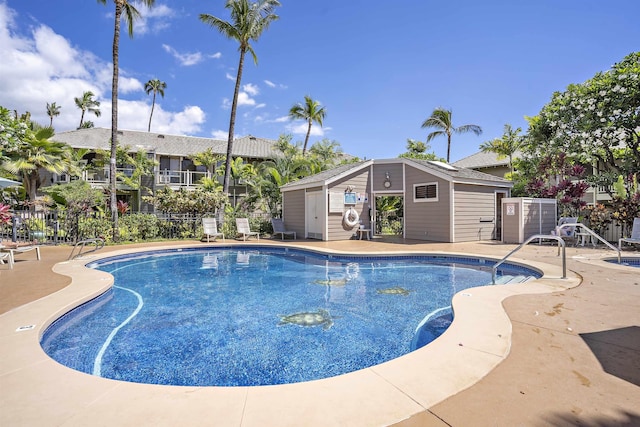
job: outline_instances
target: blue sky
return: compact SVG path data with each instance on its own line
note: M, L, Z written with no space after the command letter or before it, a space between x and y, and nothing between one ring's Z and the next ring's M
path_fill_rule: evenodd
M307 125L287 119L289 108L309 94L328 110L323 128L314 125L310 143L326 138L339 142L345 152L364 158L392 158L405 151L407 137L424 141L429 131L420 126L437 106L453 109L453 125L476 124L482 127L483 135L466 134L453 136L451 161L476 153L481 143L501 136L506 123L526 129L525 116L536 115L556 91L563 91L569 83L581 83L640 48L640 0L616 0L459 1L401 0L393 2L282 0L276 13L280 16L254 45L259 65L246 58L235 134L277 139L280 134L291 133L296 141L303 141ZM237 45L198 20L202 12L229 20L224 0L158 0L151 11L139 6L144 19L137 23L133 40L127 36L124 24L120 47L119 129L147 130L151 99L144 91L144 83L155 77L167 83L165 97L157 99L151 131L226 139L238 58ZM55 102L63 108L53 124L58 132L77 128L81 116L72 99L91 89L101 102L102 117L86 116L98 127L111 127L111 58L114 4L109 0L106 6L90 0L67 1L0 0L0 105L23 112L29 110L36 121L47 125L46 103ZM446 138L431 140L431 150L441 157L446 157Z

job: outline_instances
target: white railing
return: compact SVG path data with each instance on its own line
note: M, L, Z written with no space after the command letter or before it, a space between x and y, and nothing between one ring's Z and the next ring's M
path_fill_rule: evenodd
M194 171L161 170L156 173L156 184L160 185L179 186L185 186L189 187L198 185L202 179L210 177L210 172Z
M203 178L211 176L210 172L192 171L162 170L155 173L155 182L157 185L180 186L187 186L185 187L197 186ZM109 168L100 168L98 169L90 169L83 171L82 179L90 183L97 184L108 184L110 173ZM128 177L132 176L134 169L130 168L117 168L117 173L122 174Z

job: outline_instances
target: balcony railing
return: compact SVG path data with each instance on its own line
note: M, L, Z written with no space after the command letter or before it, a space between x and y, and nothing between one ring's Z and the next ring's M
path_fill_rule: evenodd
M156 174L156 185L185 186L189 187L198 185L203 178L207 178L211 176L209 172L193 171L160 170Z
M211 176L210 172L192 171L162 170L154 172L154 180L157 185L164 185L182 187L198 186L203 178ZM82 172L82 179L93 184L108 184L110 173L109 168L100 168L96 169L89 169ZM117 168L118 175L122 174L128 177L133 175L134 169L130 168ZM119 178L117 181L121 181Z

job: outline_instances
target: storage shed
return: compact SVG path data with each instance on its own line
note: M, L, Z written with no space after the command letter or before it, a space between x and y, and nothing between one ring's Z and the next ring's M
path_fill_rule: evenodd
M375 230L375 196L400 196L403 200L403 237L407 239L442 242L458 242L501 239L501 229L502 199L509 196L512 182L505 179L468 169L455 167L442 162L398 158L394 159L371 160L348 164L281 186L283 201L283 216L287 229L294 231L300 236L328 241L349 239L359 237L358 229Z
M502 201L502 239L503 243L522 243L531 236L537 234L549 234L555 227L557 223L557 203L556 199L535 198L521 198L504 198Z

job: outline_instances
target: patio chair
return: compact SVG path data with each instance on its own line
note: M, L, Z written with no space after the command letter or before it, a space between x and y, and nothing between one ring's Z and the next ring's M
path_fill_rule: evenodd
M0 259L8 258L9 266L11 269L15 263L15 255L18 254L23 253L34 250L36 251L37 260L41 260L40 246L33 242L4 242L0 244ZM7 256L3 254L9 254Z
M13 268L14 259L13 261L13 254L10 252L3 252L1 253L0 254L0 264L4 264L6 259L7 261L9 266L9 270Z
M292 235L294 240L295 238L296 240L296 232L294 231L287 231L285 228L283 220L279 218L272 218L271 221L273 228L273 235L275 236L278 234L282 235L281 236L281 240L284 240L286 234L287 235Z
M203 240L206 235L207 241L208 244L211 236L215 242L216 238L221 236L224 241L224 233L218 231L217 226L217 222L215 218L206 217L202 218L203 230Z
M620 238L618 244L618 249L622 251L622 246L623 242L634 244L640 244L640 218L634 218L633 226L632 229L631 236L626 238Z
M246 241L249 236L255 236L259 240L260 237L258 232L251 231L249 223L248 218L236 218L237 233L242 235L244 241Z
M551 232L552 235L558 236L563 238L563 240L568 241L577 242L576 226L568 226L561 228L559 227L565 224L574 224L578 223L578 218L574 217L561 217L558 222L558 226L553 230Z

